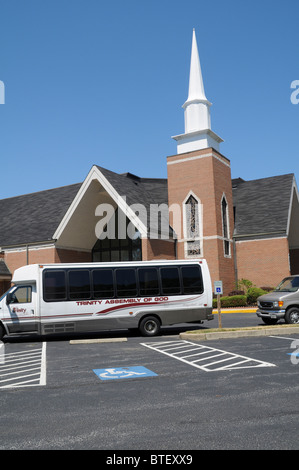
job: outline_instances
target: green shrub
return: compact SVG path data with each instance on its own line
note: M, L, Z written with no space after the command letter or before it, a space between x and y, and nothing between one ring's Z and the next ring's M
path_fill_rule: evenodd
M249 289L255 287L255 286L250 280L244 279L239 279L237 283L237 289L239 290L243 290L245 293L246 294L248 290Z
M246 296L244 295L237 295L233 296L220 297L221 306L222 308L233 307L241 307L246 306L247 300ZM217 308L217 299L213 299L213 308Z
M252 304L256 303L258 297L262 295L267 293L268 292L260 288L254 287L252 287L248 289L247 294L247 304Z

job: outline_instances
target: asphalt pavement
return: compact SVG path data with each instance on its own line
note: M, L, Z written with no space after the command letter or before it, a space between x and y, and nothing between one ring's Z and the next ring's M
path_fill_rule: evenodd
M24 359L35 351L40 354L41 346L46 342L45 355L46 366L41 384L0 388L0 450L102 450L104 459L122 456L126 452L139 458L144 450L153 455L188 455L201 450L276 450L298 449L298 378L297 349L293 343L299 340L299 335L276 335L264 337L227 338L200 342L180 339L180 335L190 329L197 329L199 325L182 325L162 329L161 337L145 338L131 332L123 331L105 332L101 334L12 338L5 343L5 354L17 354ZM223 328L241 328L262 325L256 315L249 313L222 314ZM217 314L213 320L199 328L217 328ZM135 465L143 469L140 459ZM77 340L90 340L84 343ZM185 347L188 351L182 355Z

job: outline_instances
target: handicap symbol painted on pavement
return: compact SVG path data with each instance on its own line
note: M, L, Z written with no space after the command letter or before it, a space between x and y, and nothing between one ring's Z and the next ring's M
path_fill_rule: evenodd
M140 378L152 376L157 376L157 374L142 366L136 366L134 367L108 368L104 369L93 369L96 375L102 380L120 379L133 378Z

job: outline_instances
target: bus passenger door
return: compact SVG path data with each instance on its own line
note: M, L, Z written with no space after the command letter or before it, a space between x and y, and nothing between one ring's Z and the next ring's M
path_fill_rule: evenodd
M18 286L8 294L7 293L5 318L8 328L11 333L26 332L37 332L38 330L37 314L36 309L36 289L35 285L28 285L24 286Z

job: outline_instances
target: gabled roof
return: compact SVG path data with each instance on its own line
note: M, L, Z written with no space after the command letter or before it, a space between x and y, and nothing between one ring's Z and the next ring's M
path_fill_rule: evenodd
M82 183L62 187L0 200L0 247L47 241L51 240L54 233L61 220L79 189Z
M67 186L0 200L0 247L21 245L54 241L53 237L80 190L82 183ZM272 177L249 181L245 181L241 178L232 180L235 215L235 228L234 235L235 239L254 238L287 234L292 191L295 179L293 174ZM130 173L119 174L95 165L95 166L119 196L124 197L128 206L138 203L144 205L149 216L151 204L168 204L167 179L141 178ZM147 229L149 229L149 219L147 219Z
M292 192L294 181L294 174L287 174L278 176L259 179L257 180L245 181L239 178L232 181L233 191L233 197L235 216L235 225L234 236L236 239L245 237L258 238L269 236L279 236L279 234L287 234L290 205Z
M117 192L121 196L125 196L127 205L131 206L135 204L140 204L146 209L146 219L145 224L148 231L158 233L161 227L156 227L153 225L159 221L154 217L150 218L152 205L168 204L168 188L167 179L143 178L137 176L130 173L117 174L103 168L97 167ZM169 227L169 219L168 206L167 211L163 211L163 220L165 229L172 231Z
M142 237L147 237L149 233L151 237L163 232L168 238L171 231L169 227L169 218L167 200L167 179L140 178L130 173L118 174L94 164L54 234L58 247L78 248L90 250L95 244L100 231L104 230L104 226L112 216L114 209L118 207L121 213L125 214L133 225L138 230ZM165 203L165 208L159 220L159 214L153 219L149 218L152 214L151 210L153 207L156 211L161 203Z
M172 237L173 233L172 229L169 225L168 198L168 190L167 179L161 178L141 178L131 173L126 173L118 174L101 167L96 166L113 187L120 196L125 196L127 206L131 207L136 204L140 204L145 209L146 213L142 210L138 217L146 227L147 233L151 233L152 237L163 231L163 236ZM159 206L162 204L167 205L166 210L160 213L161 220L159 224L159 217L155 215L154 205Z
M153 178L142 178L130 173L118 174L104 168L97 166L97 167L121 196L126 196L128 205L131 205L137 203L143 204L147 207L150 204L157 204L168 203L168 192L167 179Z
M24 195L0 200L0 247L22 245L34 243L51 242L56 231L75 198L83 183L81 183L71 185ZM104 176L115 189L120 196L125 196L128 205L139 203L144 205L148 209L150 204L160 204L168 202L167 185L167 179L141 178L130 173L118 174L98 166L96 166Z

